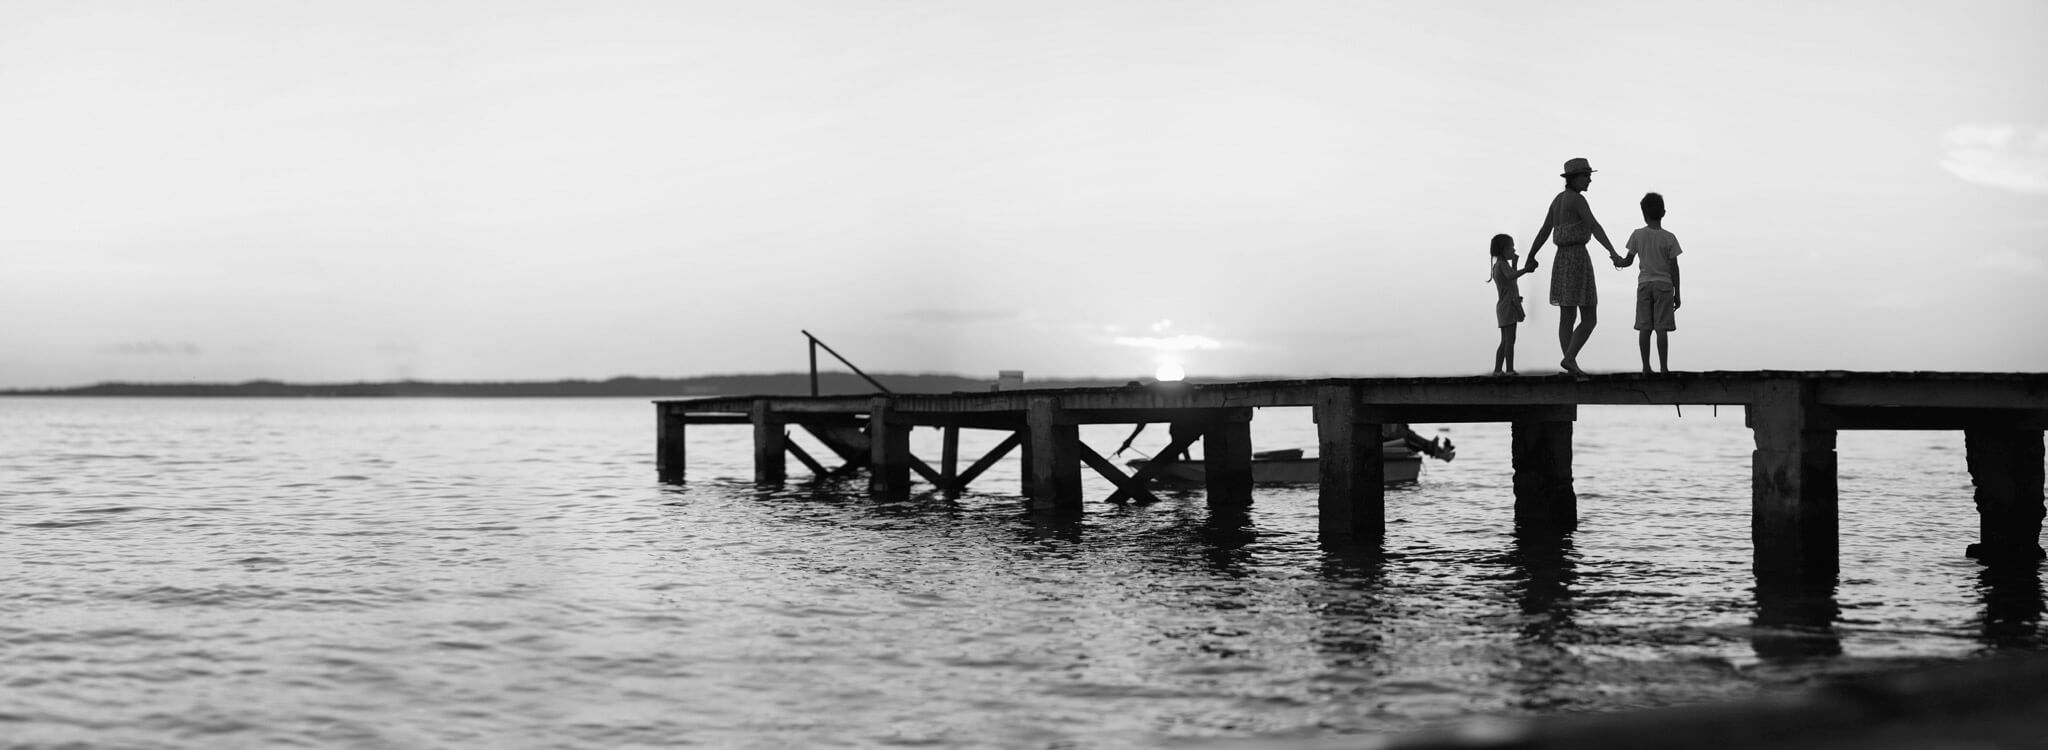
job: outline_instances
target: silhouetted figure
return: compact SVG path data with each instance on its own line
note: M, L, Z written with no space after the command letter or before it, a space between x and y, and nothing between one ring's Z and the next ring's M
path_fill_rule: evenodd
M1660 226L1666 212L1664 200L1660 194L1652 192L1645 195L1640 204L1646 226L1635 230L1627 241L1628 255L1615 263L1618 268L1630 266L1640 257L1642 261L1637 284L1635 328L1639 333L1639 346L1643 373L1650 374L1650 341L1654 330L1657 345L1659 371L1668 373L1668 332L1675 330L1675 311L1680 305L1680 270L1677 256L1683 252L1675 235Z
M1180 442L1181 438L1187 437L1191 440L1197 438L1201 433L1201 427L1191 424L1176 422L1169 422L1169 443ZM1118 448L1114 451L1113 456L1120 456L1146 428L1149 423L1138 423ZM1153 458L1162 462L1185 461L1190 460L1190 452L1184 447L1173 455L1162 454Z
M1567 185L1553 200L1531 248L1526 270L1537 268L1537 256L1546 241L1554 240L1557 247L1551 278L1550 304L1560 307L1559 338L1563 357L1559 366L1573 375L1584 376L1575 360L1597 323L1597 289L1586 245L1589 240L1597 240L1608 252L1612 261L1620 259L1582 194L1589 186L1593 170L1585 158L1574 158L1566 161L1562 175ZM1582 315L1583 323L1574 324Z
M1425 439L1405 423L1388 423L1381 426L1381 438L1383 443L1398 440L1411 450L1447 462L1454 460L1456 448L1448 439L1440 438Z
M1498 234L1493 237L1489 251L1492 258L1491 280L1497 290L1496 316L1500 334L1500 342L1496 350L1492 375L1497 376L1517 376L1514 366L1514 348L1518 323L1526 319L1518 282L1519 277L1532 272L1538 265L1532 258L1528 268L1517 270L1515 266L1516 255L1511 235Z

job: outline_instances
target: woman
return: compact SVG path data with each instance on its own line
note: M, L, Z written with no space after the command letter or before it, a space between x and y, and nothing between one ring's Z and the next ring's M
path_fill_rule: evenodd
M1583 193L1589 186L1593 170L1585 158L1572 158L1564 164L1565 189L1553 199L1537 236L1531 245L1524 272L1536 269L1538 252L1545 242L1554 238L1557 250L1552 266L1550 304L1560 307L1559 339L1563 357L1559 365L1574 376L1585 376L1575 360L1597 322L1597 291L1591 262L1586 246L1589 239L1597 239L1607 251L1612 261L1618 263L1619 258L1604 231L1593 215Z

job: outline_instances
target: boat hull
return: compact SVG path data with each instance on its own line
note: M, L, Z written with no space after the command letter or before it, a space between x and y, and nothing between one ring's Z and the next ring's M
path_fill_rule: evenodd
M1267 458L1255 457L1251 463L1254 484L1317 484L1320 480L1320 460L1312 457ZM1384 481L1389 484L1416 482L1421 470L1421 455L1410 451L1384 450L1383 455ZM1163 484L1205 484L1206 476L1202 460L1171 462L1160 468L1154 480ZM1143 458L1126 462L1133 470L1142 470L1149 462Z

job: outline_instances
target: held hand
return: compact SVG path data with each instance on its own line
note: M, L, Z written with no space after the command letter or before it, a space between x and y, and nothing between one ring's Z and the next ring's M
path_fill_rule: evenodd
M1682 302L1680 298L1674 293L1673 302L1673 310L1677 309L1682 306Z

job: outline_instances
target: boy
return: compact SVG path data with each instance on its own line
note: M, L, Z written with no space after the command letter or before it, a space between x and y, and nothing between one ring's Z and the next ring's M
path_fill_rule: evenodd
M1643 264L1639 272L1635 327L1639 332L1639 346L1643 373L1652 374L1649 359L1651 334L1654 330L1658 350L1659 372L1668 373L1668 332L1675 330L1675 310L1681 306L1679 256L1682 252L1677 237L1661 227L1661 220L1666 214L1664 199L1660 194L1652 192L1645 195L1640 204L1646 226L1635 230L1626 243L1627 256L1615 261L1616 268L1628 267L1640 256Z

